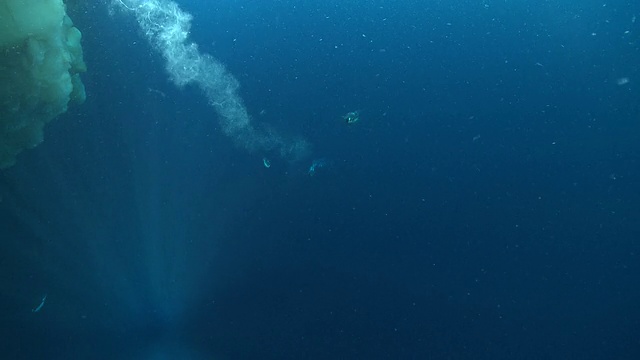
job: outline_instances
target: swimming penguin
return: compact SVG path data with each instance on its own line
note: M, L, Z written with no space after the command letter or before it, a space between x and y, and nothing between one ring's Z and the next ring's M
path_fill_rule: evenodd
M357 122L358 120L359 122L359 111L351 111L353 112L349 112L342 117L343 119L348 124L352 124Z

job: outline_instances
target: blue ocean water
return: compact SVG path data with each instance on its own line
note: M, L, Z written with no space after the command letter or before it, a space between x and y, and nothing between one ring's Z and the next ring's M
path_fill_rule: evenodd
M0 173L1 284L0 353L10 359L640 359L640 191L640 67L640 4L626 1L408 1L180 0L179 7L194 16L189 40L223 64L241 85L238 91L255 126L286 139L303 138L310 147L296 159L280 157L274 149L246 150L247 143L226 135L219 115L199 86L176 87L169 78L162 55L150 44L130 12L114 11L110 3L69 4L69 14L83 34L88 100L47 126L44 143L22 154L15 166ZM356 110L360 120L348 125L342 116Z

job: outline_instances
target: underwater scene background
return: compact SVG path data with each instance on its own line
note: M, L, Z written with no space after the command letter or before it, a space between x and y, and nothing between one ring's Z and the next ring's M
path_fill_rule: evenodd
M47 125L43 143L20 154L15 165L0 172L0 352L11 359L640 359L640 67L640 3L625 1L414 1L178 0L179 10L166 0L67 3L67 12L81 33L86 73L81 74L88 98ZM166 39L179 14L192 14L188 39Z

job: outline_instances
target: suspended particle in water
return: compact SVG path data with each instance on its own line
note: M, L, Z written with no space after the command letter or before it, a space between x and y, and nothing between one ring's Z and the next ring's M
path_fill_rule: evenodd
M616 80L616 84L620 86L627 84L631 81L630 80L628 77L621 77Z

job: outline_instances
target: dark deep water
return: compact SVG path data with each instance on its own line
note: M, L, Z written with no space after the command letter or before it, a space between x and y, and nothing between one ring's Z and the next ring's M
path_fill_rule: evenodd
M44 143L20 156L18 164L0 174L0 286L0 352L8 359L640 359L640 33L640 3L625 1L407 1L182 0L179 6L194 15L191 39L227 66L241 84L240 92L255 123L267 123L286 135L305 137L313 146L307 157L293 163L268 153L244 151L221 133L216 114L196 87L179 89L167 80L163 58L148 45L131 17L119 12L109 16L105 3L75 6L69 12L83 34L88 99L48 126ZM361 121L347 126L340 116L359 109ZM311 176L306 171L316 158L327 162ZM31 313L46 293L48 299L39 313ZM269 169L262 165L264 155L273 162Z

